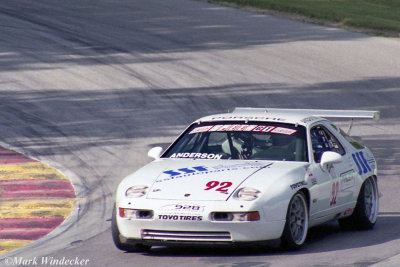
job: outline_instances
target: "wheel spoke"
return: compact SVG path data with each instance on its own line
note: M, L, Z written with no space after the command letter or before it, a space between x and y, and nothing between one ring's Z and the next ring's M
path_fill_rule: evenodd
M306 213L306 208L303 199L298 196L295 196L295 197L292 201L289 212L289 222L290 232L292 236L294 241L297 243L302 243L304 240L307 226Z
M364 191L364 203L365 213L368 218L371 222L375 219L376 215L377 207L378 196L376 185L373 181L369 179L369 180L366 181Z

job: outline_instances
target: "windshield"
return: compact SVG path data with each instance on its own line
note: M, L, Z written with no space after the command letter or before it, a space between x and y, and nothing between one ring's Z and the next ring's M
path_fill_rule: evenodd
M283 161L308 161L306 145L305 128L302 126L296 126L292 124L256 122L249 123L237 122L209 122L193 125L164 153L163 158L187 158L210 159L272 160Z

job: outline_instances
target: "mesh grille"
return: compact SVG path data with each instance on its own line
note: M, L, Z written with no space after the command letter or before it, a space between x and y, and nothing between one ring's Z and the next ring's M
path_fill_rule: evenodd
M161 241L171 241L204 242L223 242L232 241L231 236L229 232L209 232L175 231L170 231L148 230L142 230L142 239L146 240Z

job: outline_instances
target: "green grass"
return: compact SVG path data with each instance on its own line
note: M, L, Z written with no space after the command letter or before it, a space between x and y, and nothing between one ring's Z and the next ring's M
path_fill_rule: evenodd
M312 19L316 19L324 23L339 23L345 27L353 27L367 29L379 34L390 35L395 35L399 36L400 30L400 0L216 0L215 2L220 2L233 3L242 6L249 6L261 9L266 9L295 14L304 16Z

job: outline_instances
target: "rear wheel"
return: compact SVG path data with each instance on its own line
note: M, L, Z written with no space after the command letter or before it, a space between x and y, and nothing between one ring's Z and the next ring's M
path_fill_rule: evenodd
M121 236L118 227L116 219L116 208L114 204L114 207L112 215L112 226L111 224L112 237L115 245L118 249L129 252L144 252L150 250L151 246L142 244L129 244L122 241L121 240Z
M376 178L370 176L363 184L360 191L355 209L352 215L349 217L341 219L339 221L340 226L345 229L354 229L365 230L372 229L376 222L378 214L379 196L377 182Z
M308 208L307 201L305 195L301 192L297 192L292 198L289 204L286 217L286 221L283 233L281 239L282 243L282 247L287 250L297 250L301 248L305 241L307 236L308 230L308 222L309 224L308 215Z

